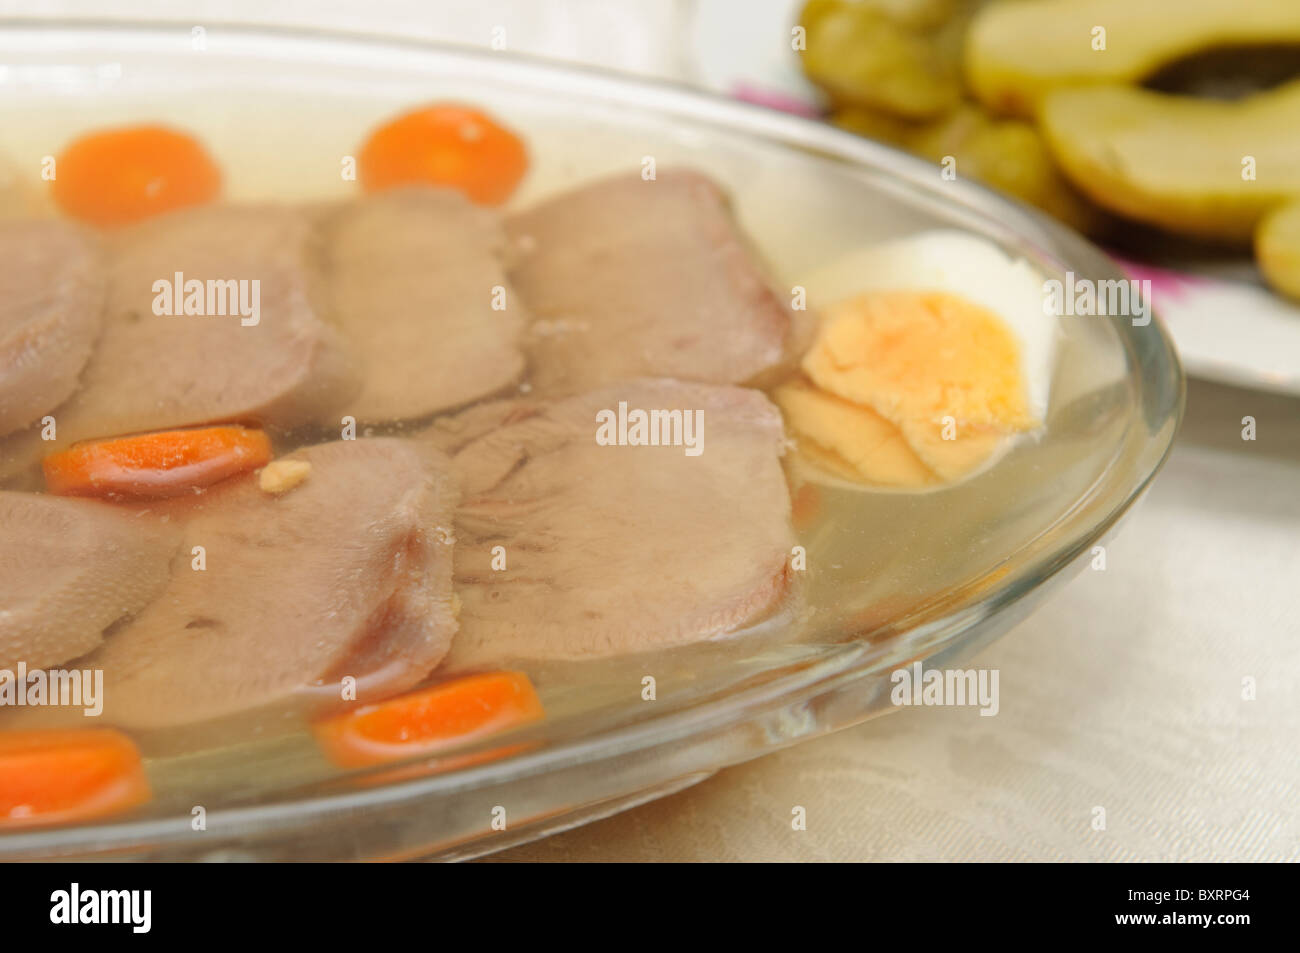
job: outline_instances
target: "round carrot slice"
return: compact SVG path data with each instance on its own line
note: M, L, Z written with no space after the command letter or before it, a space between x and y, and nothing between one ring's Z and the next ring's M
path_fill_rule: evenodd
M100 226L122 225L175 209L208 202L217 195L221 181L219 169L203 147L191 136L159 126L136 126L93 133L73 141L56 160L52 192L55 202L68 216Z
M263 431L231 425L214 427L157 432L73 444L69 449L51 454L42 461L47 489L52 494L146 499L164 498L200 489L237 474L264 466L271 458L271 443Z
M343 767L358 767L421 756L544 718L544 709L528 677L522 673L506 671L466 677L326 719L313 726L319 746L332 761Z
M149 801L151 793L139 751L128 737L112 729L0 733L0 829L79 821L129 809Z
M451 104L437 104L409 112L375 130L364 144L358 160L361 185L369 192L416 184L445 186L462 190L475 204L498 205L510 196L527 169L528 159L523 140L477 109Z

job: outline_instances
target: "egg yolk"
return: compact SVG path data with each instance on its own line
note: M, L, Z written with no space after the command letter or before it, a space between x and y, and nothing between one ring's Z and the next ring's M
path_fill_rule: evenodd
M773 396L797 435L801 452L826 472L848 480L867 479L877 485L896 487L916 487L937 483L935 475L909 446L896 426L870 409L853 404L803 381L797 381L779 387Z
M802 365L807 380L783 386L775 395L805 457L835 476L878 485L916 488L956 480L976 470L992 456L1008 435L1032 429L1041 424L1030 410L1017 339L995 314L958 296L942 292L889 292L863 295L830 308Z
M860 296L832 309L803 365L806 373L820 386L852 402L871 407L894 422L954 419L959 423L992 426L1011 431L1030 430L1039 423L1029 412L1026 389L1021 375L1018 343L1005 324L988 310L947 292L893 292Z

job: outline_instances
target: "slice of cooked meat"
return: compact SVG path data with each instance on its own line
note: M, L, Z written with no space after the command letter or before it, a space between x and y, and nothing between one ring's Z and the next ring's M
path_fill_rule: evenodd
M328 279L334 320L353 343L366 375L360 394L348 402L348 412L367 423L416 418L465 404L505 388L520 377L525 362L518 342L526 319L523 302L510 290L501 260L506 240L498 218L488 210L474 206L458 192L435 189L399 189L343 205L323 223L324 272ZM500 289L501 310L493 310L494 289Z
M184 521L182 548L187 555L202 545L206 568L197 572L189 562L176 569L164 593L82 664L104 670L107 720L143 729L195 722L309 696L316 704L340 703L344 676L356 678L356 699L363 702L411 687L444 657L456 626L452 605L452 519L457 495L448 459L409 440L382 438L321 444L288 456L311 463L310 476L283 495L266 494L252 475L221 483L198 498ZM173 501L160 508L179 518L184 505Z
M79 439L226 421L253 422L287 427L319 420L354 392L358 385L341 335L321 318L310 223L306 214L283 207L211 207L176 212L120 232L110 241L108 302L104 330L73 397L55 411L58 440L35 448L38 454ZM211 308L228 314L155 314L155 281L173 282L176 275L205 283L204 310L208 309L206 282L245 282L247 303L258 280L258 323L245 326L239 313L238 286L221 286ZM24 447L5 454L21 462Z
M580 659L657 649L725 634L755 621L775 606L789 585L788 559L793 545L788 491L779 461L784 442L780 413L761 393L752 390L659 380L634 380L564 399L506 402L466 411L467 423L440 422L427 432L435 444L460 447L453 460L464 494L456 519L455 583L461 603L460 628L447 663L456 669L495 664L512 659ZM618 410L622 401L631 410L703 411L702 452L691 457L684 446L603 445L597 442L597 413Z
M0 314L0 436L25 427L56 408L74 392L80 372L90 356L102 324L105 292L104 264L99 244L89 232L60 221L0 221Z
M62 498L30 493L0 492L0 669L13 670L20 660L30 669L58 666L98 647L108 626L146 606L164 587L179 535L172 525L148 514L141 514L96 501Z
M712 383L747 383L784 360L792 343L791 314L769 286L730 213L722 191L703 174L676 170L644 182L638 174L614 177L549 200L508 220L507 228L520 256L510 275L535 318L526 339L531 366L531 380L538 393L571 393L604 383L639 376L662 376Z

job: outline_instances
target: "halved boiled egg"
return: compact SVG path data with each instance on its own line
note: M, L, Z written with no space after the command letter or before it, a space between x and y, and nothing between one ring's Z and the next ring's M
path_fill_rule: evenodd
M802 377L779 388L775 395L798 442L801 455L825 473L854 483L905 488L934 486L964 478L988 466L1018 435L1040 429L1046 416L1058 323L1044 308L1043 278L1024 260L1013 260L992 243L962 232L939 230L858 250L816 273L807 283L810 302L822 313L818 333L802 361Z

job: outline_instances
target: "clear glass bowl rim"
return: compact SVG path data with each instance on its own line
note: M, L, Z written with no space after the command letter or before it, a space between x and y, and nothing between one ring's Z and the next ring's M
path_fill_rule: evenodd
M822 123L740 102L682 85L532 57L388 35L218 22L210 26L254 56L274 58L296 44L301 49L323 45L367 62L386 52L456 70L459 77L479 75L533 91L612 102L775 142L810 154L857 166L878 175L872 186L920 194L936 203L969 211L981 232L1001 240L1031 241L1037 249L1080 273L1103 278L1123 278L1114 263L1086 240L1042 214L968 181L945 182L941 195L932 164ZM561 766L596 763L634 753L647 756L662 744L744 722L752 712L797 702L870 672L876 661L851 642L816 662L762 684L610 730L475 767L368 788L209 811L206 819L212 840L235 839L246 833L256 840L284 826L300 830L318 820L380 807L417 809L438 797L531 778ZM1116 324L1130 367L1139 369L1137 420L1160 438L1147 447L1127 479L1119 480L1111 467L1083 499L1106 501L1098 516L1066 532L1060 545L1043 553L1000 586L944 615L923 621L933 635L933 654L956 644L967 630L1007 612L1050 580L1057 581L1109 532L1146 489L1168 457L1184 405L1185 381L1171 339L1156 317L1146 329ZM115 853L178 847L191 836L190 816L108 821L67 828L33 829L0 835L0 858ZM0 36L14 32L68 39L85 34L86 42L175 42L179 23L163 21L0 19ZM1078 520L1078 504L1053 529ZM830 726L835 731L870 716Z

